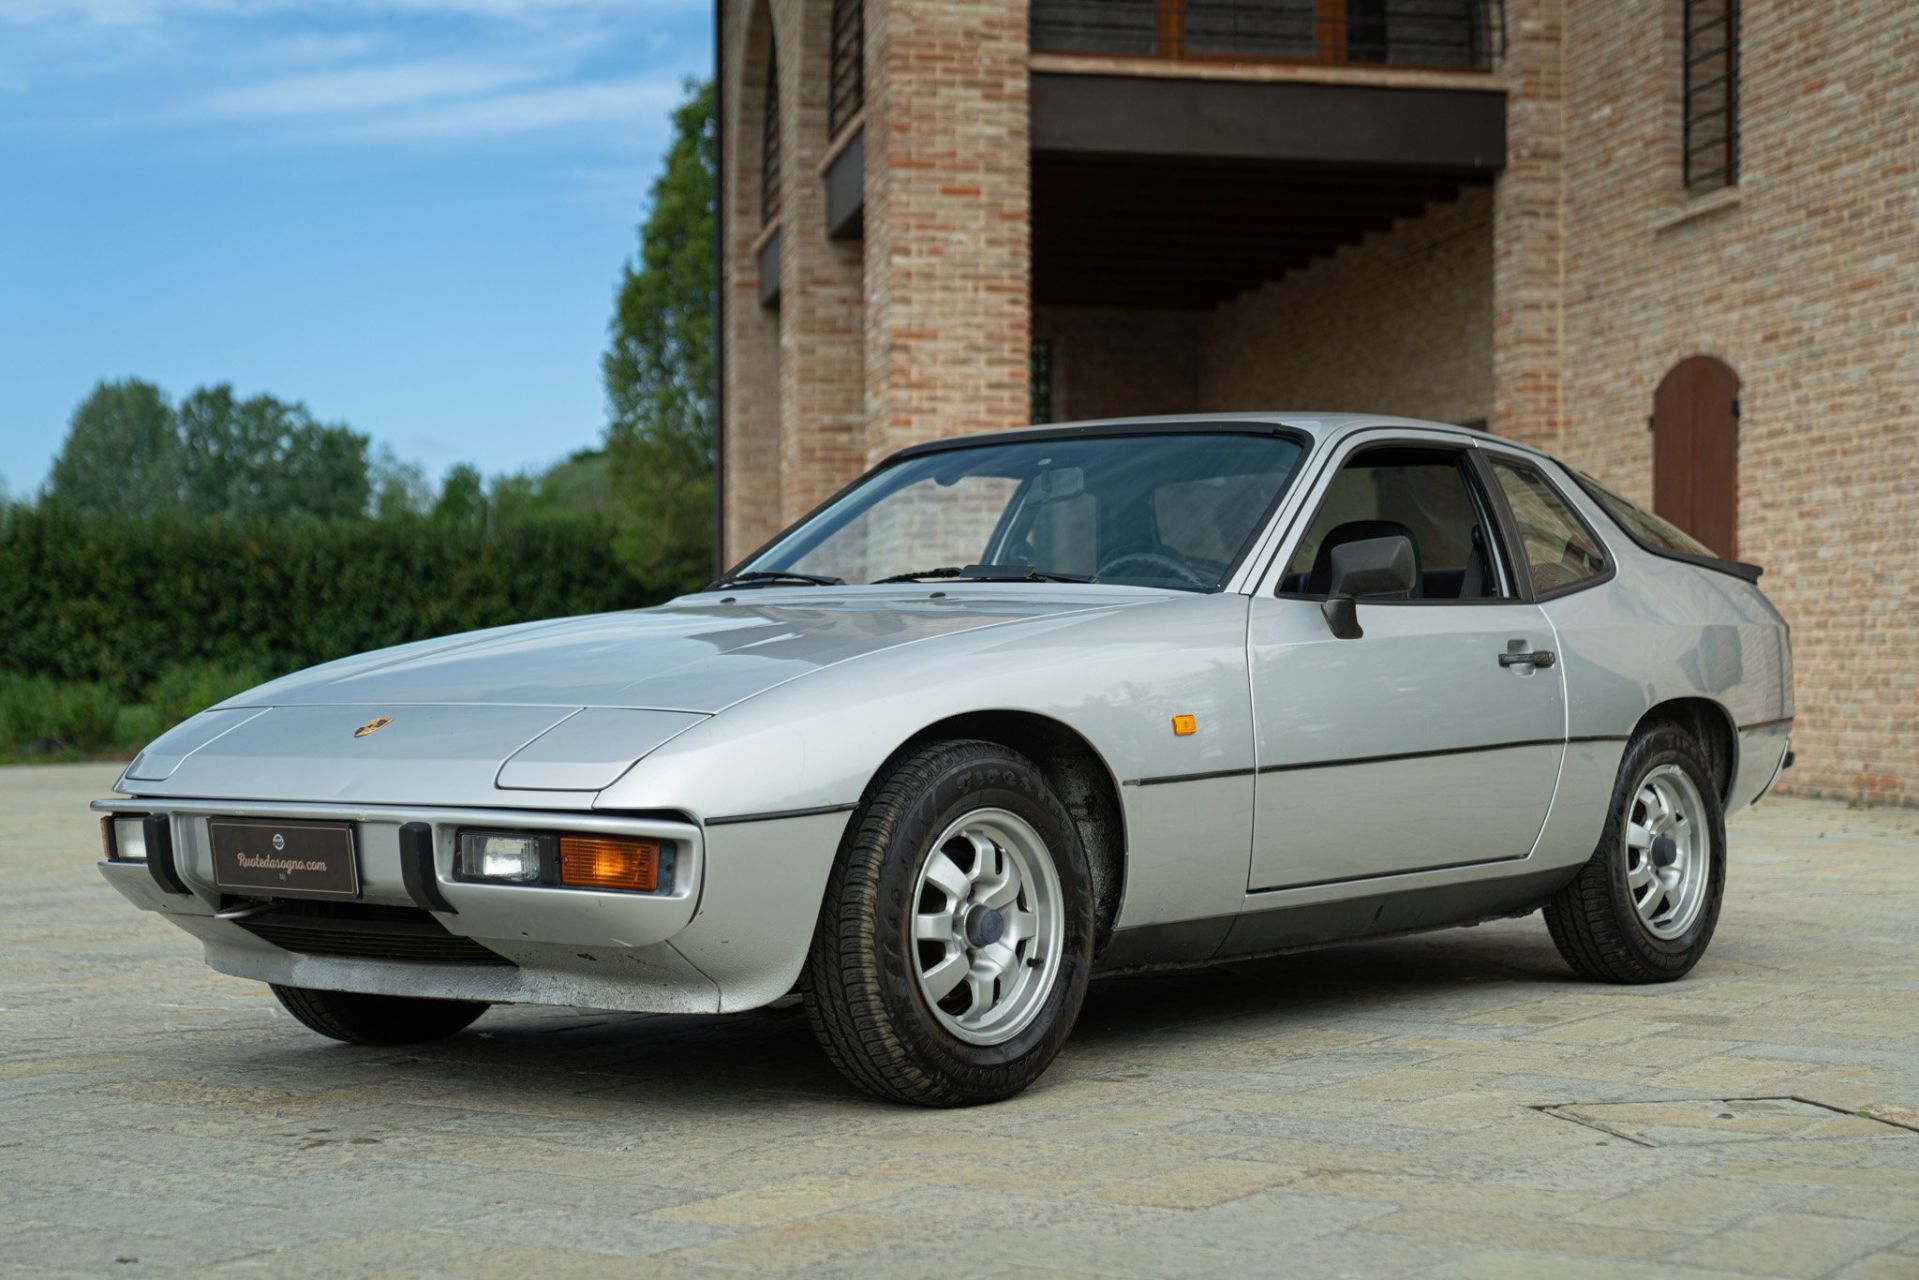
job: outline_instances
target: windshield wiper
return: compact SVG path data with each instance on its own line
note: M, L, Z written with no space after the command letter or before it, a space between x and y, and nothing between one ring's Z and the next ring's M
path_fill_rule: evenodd
M875 580L875 584L903 583L929 579L959 579L984 582L1051 582L1094 585L1096 577L1055 572L1024 565L999 565L977 564L968 566L948 566L899 574Z
M746 571L717 580L706 589L710 591L742 587L752 587L786 585L810 585L823 586L844 585L843 578L786 571Z

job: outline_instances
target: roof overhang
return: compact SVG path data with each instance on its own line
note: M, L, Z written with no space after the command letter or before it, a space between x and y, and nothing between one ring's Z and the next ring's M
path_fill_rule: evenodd
M1208 308L1302 266L1492 178L1505 163L1505 93L1498 88L1369 85L1299 81L1233 81L1035 72L1032 99L1034 300L1036 304Z

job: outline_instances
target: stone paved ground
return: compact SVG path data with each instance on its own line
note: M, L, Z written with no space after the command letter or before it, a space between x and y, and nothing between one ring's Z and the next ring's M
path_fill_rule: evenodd
M488 1275L720 1276L748 1271L912 1277L1084 1275L1635 1276L1919 1277L1919 1134L1857 1113L1919 1126L1919 813L1775 800L1734 823L1732 892L1710 958L1685 983L1631 991L1571 980L1535 919L1200 973L1097 984L1077 1035L1041 1086L1009 1104L956 1114L897 1109L853 1096L823 1062L797 1009L717 1020L498 1009L462 1038L420 1051L338 1047L298 1028L257 985L212 974L189 937L127 907L97 878L86 800L107 790L110 768L0 769L0 874L0 1266L33 1274ZM1817 1101L1651 1107L1610 1104L1789 1096Z

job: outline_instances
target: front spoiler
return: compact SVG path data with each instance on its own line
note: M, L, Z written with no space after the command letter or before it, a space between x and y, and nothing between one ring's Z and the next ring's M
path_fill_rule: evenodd
M476 966L299 954L282 949L221 918L196 898L163 893L140 864L103 862L98 865L105 879L134 905L157 912L202 942L209 966L231 976L300 987L424 998L563 1005L645 1012L718 1012L719 987L666 942L627 948L522 940L487 939L485 945L515 963L511 966ZM456 918L440 917L450 927Z
M208 963L224 973L288 985L383 994L662 1011L717 1011L718 986L667 942L685 928L697 910L704 880L704 832L694 824L608 815L240 802L114 799L93 804L102 813L164 815L171 831L174 871L189 892L166 892L143 862L101 862L102 876L136 906L161 913L205 944ZM280 948L217 914L235 900L215 883L206 821L213 815L338 819L355 825L362 904L425 910L449 933L471 939L513 962L513 966L474 966L297 953ZM465 882L452 877L456 832L464 826L587 831L639 835L671 842L677 851L671 884L665 893L647 894ZM401 826L424 822L432 828L432 893L408 887L402 868Z

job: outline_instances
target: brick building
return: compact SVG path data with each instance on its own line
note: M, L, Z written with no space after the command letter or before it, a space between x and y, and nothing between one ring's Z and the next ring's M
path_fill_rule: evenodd
M719 0L723 238L723 538L735 558L893 448L934 436L1101 415L1271 408L1374 411L1470 423L1547 448L1736 556L1766 565L1765 586L1793 624L1799 683L1795 791L1919 804L1919 479L1919 22L1896 0L1822 4L1777 0L739 0Z

